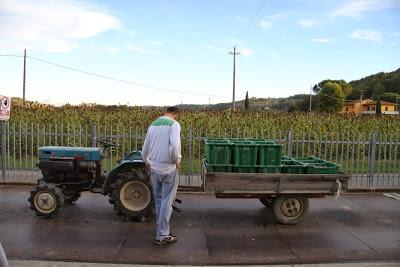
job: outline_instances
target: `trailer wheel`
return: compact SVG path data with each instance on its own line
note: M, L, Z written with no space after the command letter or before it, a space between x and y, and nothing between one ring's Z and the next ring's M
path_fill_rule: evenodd
M60 211L64 204L64 198L62 192L62 190L52 183L41 183L34 188L30 193L30 197L28 200L31 204L30 208L35 211L37 215L50 217L56 215Z
M149 183L147 179L143 179L138 177L132 173L133 174L125 174L120 176L117 180L114 186L115 187L111 195L110 200L114 205L114 210L120 215L125 215L126 220L131 220L135 218L141 222L145 222L150 214L154 203L152 192L152 188Z
M273 202L274 199L269 197L264 197L266 198L259 198L260 202L266 207L268 208L272 208Z
M281 195L276 198L273 202L273 212L277 220L281 223L290 225L297 224L303 220L309 208L309 203L308 198L300 195Z

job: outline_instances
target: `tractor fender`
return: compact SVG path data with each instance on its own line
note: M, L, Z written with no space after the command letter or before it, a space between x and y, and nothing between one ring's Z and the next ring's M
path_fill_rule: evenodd
M146 164L142 161L125 161L127 162L123 162L109 172L104 182L102 190L102 194L105 195L109 194L113 189L112 185L114 184L116 180L120 177L120 174L125 173L131 173L140 174L141 177L145 172ZM146 173L146 178L148 178L148 176Z

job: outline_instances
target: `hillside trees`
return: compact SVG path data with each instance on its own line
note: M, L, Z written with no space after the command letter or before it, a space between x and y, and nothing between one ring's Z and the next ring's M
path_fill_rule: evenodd
M320 111L331 112L336 112L340 111L344 104L345 96L344 92L343 91L343 87L339 84L335 82L328 82L323 85L323 86L317 96L319 99L319 105Z

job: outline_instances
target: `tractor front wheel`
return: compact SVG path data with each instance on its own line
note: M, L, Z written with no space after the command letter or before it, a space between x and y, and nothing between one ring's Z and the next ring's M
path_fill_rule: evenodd
M41 183L34 188L30 193L30 197L28 200L31 204L30 208L35 211L37 215L50 217L56 215L62 208L64 204L64 198L62 192L62 190L52 183Z

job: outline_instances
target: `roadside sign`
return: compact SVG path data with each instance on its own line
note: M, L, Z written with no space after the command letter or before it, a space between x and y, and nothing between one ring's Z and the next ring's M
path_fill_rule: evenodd
M0 120L4 120L5 121L9 120L10 116L11 98L9 97L0 95Z

